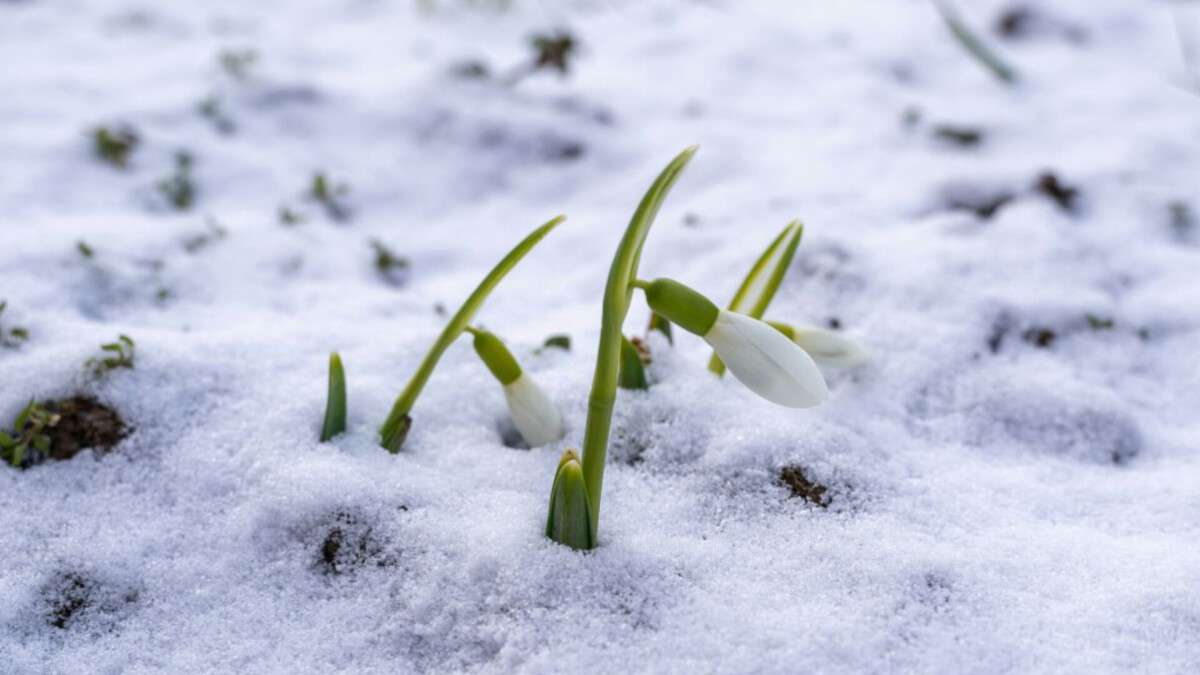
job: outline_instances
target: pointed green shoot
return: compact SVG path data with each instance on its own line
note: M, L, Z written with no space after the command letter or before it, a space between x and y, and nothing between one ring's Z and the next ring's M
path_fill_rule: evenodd
M589 550L595 546L595 538L586 485L578 456L571 450L567 450L561 457L552 486L545 536L557 542L578 550Z
M622 335L622 341L618 387L625 389L643 390L648 389L648 384L640 354L636 346L626 337Z
M452 317L396 400L390 413L380 430L382 446L393 453L400 451L411 424L409 413L443 353L465 329L491 292L510 271L548 234L564 220L565 216L560 215L552 219L529 234L493 268Z
M648 324L648 330L652 331L656 330L666 337L668 343L673 345L673 341L672 326L669 320L656 313L652 312Z
M329 359L328 392L326 410L320 438L320 442L326 442L346 430L347 404L346 381L343 365L338 352L331 352Z
M1017 78L1015 70L986 45L983 40L970 29L953 8L948 5L944 0L931 0L954 38L969 54L998 79L1007 84L1014 84Z
M798 220L792 220L772 242L752 267L730 303L729 310L756 318L761 318L769 305L790 266L803 234L803 224ZM708 365L709 370L721 377L725 371L725 365L714 352Z
M623 333L622 328L634 289L633 285L642 248L650 227L669 190L698 148L694 146L686 149L667 165L646 193L635 212L615 254L606 285L596 366L589 399L583 446L582 469L588 506L591 538L590 545L594 545L598 534L598 520L609 432L618 384ZM563 538L564 530L548 530L548 536L564 544L573 545Z

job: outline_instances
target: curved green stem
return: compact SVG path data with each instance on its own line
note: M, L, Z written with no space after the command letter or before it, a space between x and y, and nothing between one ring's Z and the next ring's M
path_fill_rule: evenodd
M694 146L684 150L662 171L645 195L636 210L615 254L606 285L596 366L589 398L583 446L582 468L587 494L592 533L598 533L599 514L608 439L619 374L623 323L628 310L641 251L650 227L668 191L698 148Z
M398 452L404 441L412 421L408 414L443 353L465 329L490 293L506 275L535 245L564 220L565 216L560 215L552 219L529 234L500 261L480 283L450 320L396 400L388 417L380 429L381 445L393 453Z

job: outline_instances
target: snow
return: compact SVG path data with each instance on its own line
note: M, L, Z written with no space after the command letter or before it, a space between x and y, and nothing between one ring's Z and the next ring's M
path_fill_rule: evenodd
M1035 3L1048 18L1086 30L1082 43L1051 30L1008 41L988 31L1004 2L959 2L961 12L1021 73L1018 87L1004 88L961 52L927 2L824 3L643 2L451 2L136 3L124 0L25 0L0 4L0 270L1 325L29 328L27 344L0 352L0 424L29 401L88 391L117 408L135 431L110 454L0 472L0 669L7 673L398 672L1192 672L1200 669L1200 441L1196 234L1171 225L1171 201L1200 213L1200 99L1187 90L1174 19L1200 29L1200 17L1183 5L1086 0ZM874 355L867 367L827 372L832 399L812 411L778 408L703 369L710 352L698 337L650 338L652 388L618 396L597 550L577 554L542 537L553 470L562 451L581 442L607 264L635 204L660 167L690 143L702 148L666 202L646 246L641 275L672 277L726 302L761 249L795 216L807 223L803 243L767 317L823 326L833 317ZM562 408L567 438L544 448L508 448L503 393L463 339L449 350L417 405L407 446L395 457L376 446L376 427L443 324L434 304L453 310L496 260L528 231L561 211L569 216L501 285L480 316ZM525 58L529 33L570 26L583 46L569 78L538 73L511 89L448 74L463 59L482 59L501 72ZM349 431L319 444L328 353L341 351L349 379ZM196 207L174 213L153 189L182 147L195 154ZM89 129L129 122L143 138L124 171L92 157ZM80 367L119 332L137 340L136 366L89 381ZM302 194L315 170L349 186L350 221L335 223ZM1010 192L1014 196L989 219L943 208L945 194ZM791 497L776 477L791 464L828 488L828 509ZM412 261L406 286L390 285L372 268L372 238ZM1030 187L1044 170L1081 191L1073 214ZM937 124L980 126L981 146L963 149L931 137ZM257 49L245 82L221 72L216 52ZM214 94L237 130L224 136L195 107ZM189 253L182 242L207 231L206 215L228 232ZM53 626L54 608L73 597L85 599L66 627ZM534 351L548 334L571 334L573 350ZM308 215L293 228L278 223L281 204ZM626 331L641 332L648 313L637 304ZM1112 329L1092 328L1086 315L1113 319ZM338 555L322 561L334 529ZM1043 347L1028 330L1054 332Z

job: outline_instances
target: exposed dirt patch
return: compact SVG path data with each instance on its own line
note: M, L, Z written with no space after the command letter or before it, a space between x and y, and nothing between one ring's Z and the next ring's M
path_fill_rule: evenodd
M328 521L317 529L320 539L316 553L315 568L328 575L343 575L370 565L383 567L395 564L394 556L388 554L385 540L376 533L375 529L365 517L346 511L338 511L332 515Z
M12 429L10 435L17 439L27 440L19 455L5 456L6 460L15 463L23 469L49 461L69 460L84 450L91 449L98 455L105 453L121 441L132 431L114 409L87 395L77 395L69 398L38 403L31 406L36 412L26 418L20 428Z
M139 595L135 589L116 586L101 581L76 571L69 571L55 574L43 585L41 592L43 617L47 626L60 630L69 630L86 621L113 622L125 614L138 599Z
M83 450L90 448L99 453L106 452L126 437L131 430L125 423L116 410L89 396L75 396L70 398L45 403L46 409L60 417L58 423L47 430L52 442L48 459L61 460L70 459Z
M1066 184L1053 172L1046 171L1040 174L1035 183L1035 191L1053 200L1063 211L1073 214L1077 212L1080 193L1078 188Z
M790 490L791 497L798 497L822 508L827 508L831 501L827 495L827 487L809 479L805 474L803 468L798 465L783 466L778 475L778 481Z
M1027 342L1039 348L1050 348L1057 338L1057 334L1054 330L1043 327L1032 327L1022 332L1022 338Z

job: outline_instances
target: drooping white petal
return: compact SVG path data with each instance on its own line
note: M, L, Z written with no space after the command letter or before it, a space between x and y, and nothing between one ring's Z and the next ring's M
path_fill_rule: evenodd
M547 394L526 373L522 373L517 379L504 387L504 392L513 422L525 441L534 447L560 440L565 434L560 413L557 407Z
M795 342L803 349L820 365L843 368L850 368L861 364L870 359L870 353L858 343L837 333L819 328L803 326L795 329Z
M787 407L804 408L819 405L828 395L828 389L821 373L811 357L802 349L777 330L764 322L739 314L723 310L704 339L712 346L734 376L751 390L770 401Z

